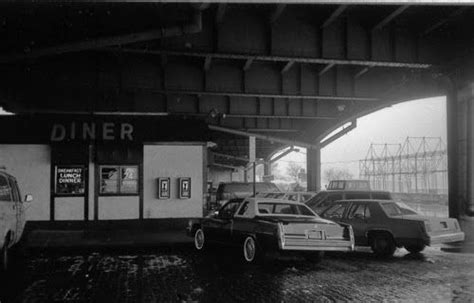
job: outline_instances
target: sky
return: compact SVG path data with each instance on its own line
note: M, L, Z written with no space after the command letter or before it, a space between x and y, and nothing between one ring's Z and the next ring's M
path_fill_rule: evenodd
M359 161L365 158L371 143L378 144L388 143L389 144L403 144L407 137L441 137L445 144L447 142L446 119L446 97L436 97L405 102L386 108L357 119L357 127L329 145L322 149L321 154L322 172L331 167L348 169L353 174L354 178L359 178ZM289 162L294 161L305 165L306 160L305 151L303 148L300 153L292 153L281 159L280 166L283 167Z

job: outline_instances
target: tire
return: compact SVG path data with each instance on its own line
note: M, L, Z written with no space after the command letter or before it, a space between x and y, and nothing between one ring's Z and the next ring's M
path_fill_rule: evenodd
M405 246L405 249L411 253L414 254L420 253L425 247L425 245L421 244L414 244L416 245L411 245Z
M322 251L315 251L317 252L306 253L304 256L304 258L308 261L312 263L317 263L321 262L324 256L324 252Z
M247 236L244 241L243 244L243 259L245 263L252 264L258 263L258 261L260 261L261 256L261 252L259 251L256 240L251 236Z
M393 255L396 249L396 247L392 237L390 234L382 233L378 234L376 234L372 237L371 246L372 250L377 256L384 257L388 257Z
M194 246L197 251L204 251L206 245L205 242L205 235L203 230L201 229L203 228L197 228L194 234Z

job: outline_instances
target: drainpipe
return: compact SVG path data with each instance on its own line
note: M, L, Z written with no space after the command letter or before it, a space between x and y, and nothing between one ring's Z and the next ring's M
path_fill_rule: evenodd
M200 5L199 9L195 10L191 22L186 25L166 27L148 31L129 34L97 38L83 41L68 43L50 47L34 50L28 53L18 54L0 55L0 64L9 63L16 61L27 59L37 58L45 56L50 56L74 52L84 51L94 49L98 49L111 46L122 45L134 43L160 39L168 37L172 37L198 33L202 31L202 10L208 7L205 5Z

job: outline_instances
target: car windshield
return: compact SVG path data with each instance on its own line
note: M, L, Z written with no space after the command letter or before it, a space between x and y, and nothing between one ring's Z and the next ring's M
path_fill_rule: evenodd
M315 217L317 215L310 210L307 206L290 203L284 203L262 202L258 202L258 211L260 215L299 215Z
M395 203L394 202L390 202L388 203L381 203L382 207L387 215L390 216L399 216L403 214L403 212L399 206Z

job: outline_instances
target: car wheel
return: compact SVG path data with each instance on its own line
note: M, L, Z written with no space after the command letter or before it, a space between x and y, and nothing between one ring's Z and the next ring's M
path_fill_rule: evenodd
M396 247L392 237L388 234L377 234L373 236L371 243L371 247L373 251L376 255L386 257L391 256L395 253Z
M316 252L306 253L304 256L306 260L312 263L317 263L321 262L324 256L324 252L322 251L318 251Z
M197 251L203 251L205 247L205 238L204 231L200 228L199 228L195 231L194 238L194 245Z
M250 263L256 263L259 256L258 255L258 251L257 244L254 238L250 236L247 236L243 244L243 255L245 262Z
M405 246L405 249L411 253L415 254L421 252L425 247L425 245L421 244L417 244L415 245L411 245Z

